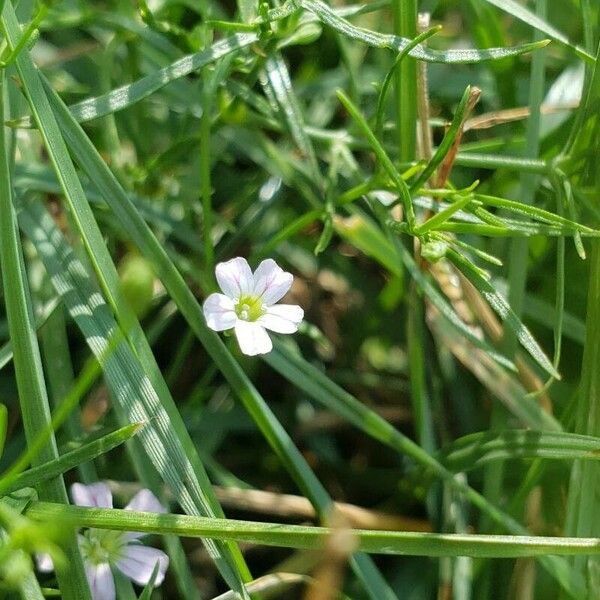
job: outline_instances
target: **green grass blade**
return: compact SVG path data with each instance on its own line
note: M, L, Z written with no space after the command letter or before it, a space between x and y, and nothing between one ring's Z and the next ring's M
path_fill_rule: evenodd
M544 370L553 377L560 379L560 375L527 328L517 316L504 298L471 264L454 250L450 249L447 256L453 263L478 290L497 313L505 324L512 331L523 347Z
M58 476L74 468L103 454L120 445L135 435L145 425L141 423L133 423L73 450L68 451L57 458L42 465L27 470L6 482L4 478L0 478L0 488L2 495L26 487L36 487L41 483Z
M209 48L200 52L182 57L171 64L132 83L117 88L99 96L90 98L69 107L78 122L85 122L123 110L146 98L170 83L188 75L230 54L248 46L257 41L258 37L254 34L236 34L217 42ZM15 127L31 127L35 124L28 117L9 123Z
M74 369L71 359L64 307L60 305L58 310L53 311L40 330L40 334L44 364L48 378L50 400L56 412L62 405L67 402L75 381ZM84 434L81 422L81 414L75 406L69 413L66 419L65 428L72 440L82 438ZM90 483L97 480L94 466L90 461L79 465L78 470L83 482Z
M430 161L427 164L425 168L411 185L410 189L412 194L428 181L454 144L456 137L460 133L467 111L472 100L472 94L473 88L468 86L463 94L450 125L445 133L443 138Z
M486 169L500 169L504 168L521 172L545 174L548 172L548 165L544 160L519 157L487 154L479 154L471 152L459 151L455 160L455 165Z
M45 502L32 502L24 512L26 517L37 520L60 519L80 526L123 531L136 531L159 534L170 533L190 537L206 537L282 547L318 550L322 548L332 532L330 528L246 521L215 519L184 515L149 513L118 509L106 509L61 505ZM427 556L474 556L482 558L512 558L526 556L533 557L551 554L563 556L600 554L600 538L551 537L522 535L444 534L353 529L353 534L361 551L375 554Z
M147 422L139 436L145 451L158 472L171 489L186 513L215 515L214 497L207 475L198 480L198 469L193 468L180 438L175 435L171 420L130 346L121 340L110 354L105 355L106 347L110 346L118 327L107 306L83 266L77 259L51 218L38 204L28 203L20 213L20 224L28 236L35 244L55 287L71 316L80 328L91 350L102 363L106 379L112 392L115 407L126 422ZM231 587L236 586L236 574L226 557L227 549L209 545L209 551Z
M348 97L341 90L337 90L337 95L340 101L352 117L371 146L377 157L382 167L396 186L396 191L399 195L406 215L407 224L411 230L415 225L415 215L413 203L408 186L396 168L386 151L369 126L366 120L360 111Z
M565 233L568 232L578 231L585 234L597 235L598 230L576 222L562 216L529 204L525 203L483 194L475 193L474 197L485 205L508 210L540 221L540 222L565 228Z
M414 161L417 157L417 123L418 115L417 64L413 57L401 63L395 75L395 106L394 115L396 119L396 139L397 155L401 161ZM402 38L414 40L417 36L418 4L417 0L393 0L391 6L393 17L393 33ZM414 50L427 47L416 45ZM410 55L413 49L407 50Z
M24 429L28 445L33 445L39 432L50 428L50 413L39 348L33 323L31 302L20 242L17 234L15 209L13 205L4 124L5 89L4 72L0 72L0 254L5 304L13 350L15 370ZM74 534L67 537L66 552L71 568L70 574L60 571L57 575L65 597L88 599L90 595L82 560ZM57 477L43 484L40 490L43 498L58 502L68 503L65 486L61 477ZM34 458L34 464L41 465L58 457L56 442L50 429L50 435Z
M447 221L457 212L467 207L473 200L473 199L469 194L461 197L457 196L454 202L437 213L415 228L415 234L420 235L437 229Z
M399 246L394 246L383 234L373 221L354 207L351 219L336 220L336 231L353 245L366 254L374 258L396 275L400 274L404 265L421 290L459 334L463 336L475 345L486 351L499 364L513 371L515 370L514 365L488 343L475 335L456 313L428 276L419 269L411 255Z
M157 274L194 332L245 406L300 488L311 500L321 515L326 516L332 503L329 496L268 406L216 334L207 328L202 315L201 307L162 247L134 207L129 198L71 114L57 96L49 90L51 101L66 139L82 168L96 185L113 211L128 230L132 240L153 265ZM373 598L395 598L382 579L377 583L366 577L366 586L372 585ZM360 575L361 565L359 561L358 567Z
M375 121L374 131L377 138L382 139L383 124L385 113L385 102L389 88L398 69L409 52L417 45L423 42L441 30L441 26L436 26L420 34L409 44L401 51L397 55L391 68L387 73L379 93Z
M279 54L267 59L264 71L267 82L280 110L283 119L291 135L302 154L308 161L311 175L314 179L315 184L322 184L322 179L312 142L306 132L306 128L299 103L292 86L290 75L283 59Z
M584 49L577 45L570 42L566 36L552 26L545 20L514 0L484 0L494 6L536 29L553 40L571 49L581 58L590 62L594 62L594 57Z
M379 33L352 25L350 22L336 14L334 10L319 0L301 0L301 5L307 10L317 15L321 21L347 37L377 48L386 48L401 51L409 44L410 40L393 35ZM530 52L544 46L548 43L544 41L540 43L532 43L510 48L492 48L477 50L469 49L438 51L419 45L408 53L411 57L429 62L436 62L450 64L461 64L478 63L489 60L497 60Z
M560 432L543 432L531 430L507 430L500 432L491 431L471 434L460 438L441 450L440 459L446 467L456 472L477 468L493 461L516 459L528 459L541 458L559 460L600 460L600 439L589 436Z

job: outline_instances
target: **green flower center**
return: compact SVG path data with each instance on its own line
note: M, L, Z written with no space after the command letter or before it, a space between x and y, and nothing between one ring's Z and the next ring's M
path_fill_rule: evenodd
M123 549L127 542L122 532L96 529L91 528L83 533L83 539L81 542L81 551L85 560L91 564L96 565L115 562L121 557Z
M239 319L252 322L258 320L265 312L261 298L255 296L245 295L240 297L235 307L235 311Z

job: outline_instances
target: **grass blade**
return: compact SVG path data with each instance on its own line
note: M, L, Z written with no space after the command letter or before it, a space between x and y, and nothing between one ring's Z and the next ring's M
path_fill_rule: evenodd
M258 544L317 550L321 549L332 532L330 528L246 521L214 519L184 515L148 513L117 509L104 509L74 506L68 507L46 502L32 502L25 510L24 515L32 519L57 519L68 520L80 527L90 527L122 531L136 531L161 534L172 533L189 537L206 537ZM461 534L446 534L367 530L355 529L353 534L361 551L376 554L430 556L473 556L495 558L511 558L525 556L544 556L550 554L565 556L600 554L600 538L573 538L518 535L514 536Z
M112 392L115 407L124 418L125 422L145 422L149 424L138 434L148 456L161 476L172 490L184 510L193 514L215 514L215 502L209 480L204 472L202 479L197 480L198 472L190 463L186 450L181 441L174 433L171 417L167 413L139 362L134 356L130 346L123 341L111 342L118 333L119 329L107 306L83 266L75 256L50 216L37 203L28 203L21 212L19 219L23 229L36 246L55 287L71 316L80 328L91 350L102 363L107 382ZM234 588L237 575L226 558L227 549L209 545L209 551L229 584ZM106 356L106 348L114 345L113 351Z
M484 0L487 2L536 29L553 40L571 49L581 58L590 62L594 62L594 57L587 52L586 50L575 44L571 43L567 37L549 24L549 23L514 0Z
M484 496L469 486L462 478L458 478L435 458L365 405L331 380L317 368L310 364L295 352L291 352L282 344L277 344L274 351L264 357L265 361L282 375L316 401L338 414L375 439L397 451L410 457L419 465L447 483L493 521L506 530L516 535L528 535L527 530L510 516L486 500ZM540 560L548 572L556 578L563 588L575 598L581 593L582 579L570 569L568 564L555 557L545 557Z
M317 15L320 20L348 38L357 40L376 48L386 48L401 51L409 44L410 40L389 34L383 34L355 26L335 13L329 6L319 0L301 0L301 5L307 10ZM542 42L526 44L512 48L492 48L477 50L469 49L438 51L430 49L424 46L417 46L408 53L411 57L429 62L452 64L468 64L477 63L489 60L497 60L530 52L545 46L548 42Z
M4 71L0 71L0 255L5 303L11 339L13 343L13 357L24 429L28 445L32 445L40 431L51 430L49 404L45 385L40 352L33 323L31 302L20 242L17 234L15 210L13 204L4 124L5 88ZM73 533L66 539L66 552L72 571L56 573L66 597L88 599L90 595L82 559ZM43 484L40 490L43 498L58 502L68 503L65 486L61 477L57 477ZM57 458L58 453L55 439L52 432L34 458L34 464L41 465Z
M125 109L146 98L170 83L188 75L230 54L248 46L257 41L257 34L236 34L217 42L207 50L185 56L175 61L171 64L132 83L117 88L99 96L90 98L69 107L74 117L80 122L90 121ZM29 117L8 123L14 127L32 127L34 124Z
M125 192L63 103L53 91L49 90L51 102L66 140L83 169L98 188L117 217L128 230L132 240L153 265L157 274L194 332L208 352L282 461L300 488L310 499L321 516L326 517L331 505L331 500L321 483L317 479L283 427L217 335L206 326L200 305L167 255L164 249L154 236L133 205ZM365 584L374 599L396 598L383 580L376 581L365 575ZM360 577L371 560L367 557L359 555L352 558Z
M493 461L525 458L530 459L537 458L571 460L579 459L588 460L600 460L600 439L589 436L560 432L545 432L529 430L505 430L501 432L483 432L471 434L458 439L441 451L440 458L447 467L456 472L479 467Z
M40 466L32 468L18 475L6 484L4 478L0 479L0 489L3 495L25 487L36 487L41 483L58 476L73 468L93 459L120 445L135 435L145 425L141 423L134 423L86 444L78 448L65 453L59 457Z
M502 295L494 289L492 285L482 276L476 268L453 249L449 249L448 257L453 263L478 290L483 295L505 324L512 331L523 347L544 370L553 377L560 379L559 373L526 327L516 315Z

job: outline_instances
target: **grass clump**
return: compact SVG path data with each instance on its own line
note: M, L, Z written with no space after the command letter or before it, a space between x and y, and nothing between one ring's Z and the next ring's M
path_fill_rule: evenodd
M311 0L266 3L106 2L20 3L4 0L1 15L0 263L3 269L0 320L0 432L4 473L0 477L1 593L32 599L59 593L65 598L370 598L595 598L600 527L594 517L600 481L597 460L600 446L598 185L598 9L591 1L565 3L477 0L461 3L397 0L342 6ZM150 535L141 546L119 531Z

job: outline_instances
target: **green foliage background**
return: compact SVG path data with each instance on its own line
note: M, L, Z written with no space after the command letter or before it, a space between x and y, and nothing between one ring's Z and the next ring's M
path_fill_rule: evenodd
M118 578L118 598L261 598L337 598L594 598L598 596L600 399L600 255L598 241L600 75L597 66L600 10L593 0L468 0L463 2L399 0L332 6L318 0L276 3L157 0L35 3L3 0L1 18L0 261L2 268L0 387L2 437L0 594L40 599L51 587L67 598L90 597L74 534L78 526L147 531L170 554L170 572L162 588L141 592ZM296 337L277 337L273 353L253 359L241 355L233 339L206 328L201 301L216 288L214 265L240 255L253 265L270 256L296 277L289 298L304 307L306 319ZM138 487L149 487L171 507L168 516L69 507L67 484L109 479L121 507ZM60 547L68 559L55 577L34 575L32 552ZM346 525L359 530L337 559L331 542ZM333 502L368 509L361 519ZM339 585L324 584L326 574L338 576ZM417 13L428 13L428 23L418 25ZM57 536L56 519L67 524Z

